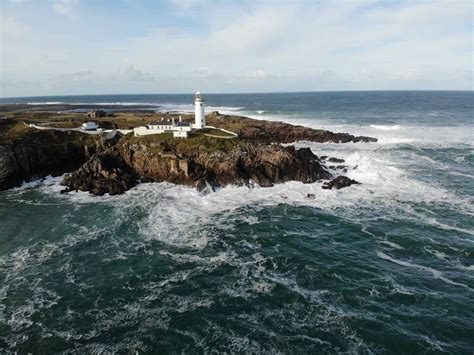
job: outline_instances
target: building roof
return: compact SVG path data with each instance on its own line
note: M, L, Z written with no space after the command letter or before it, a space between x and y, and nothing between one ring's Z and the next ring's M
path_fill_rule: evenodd
M153 125L172 125L173 123L173 122L168 120L165 120L161 121L152 121L148 124Z
M167 125L165 126L172 125L173 125L173 121L169 120L165 120L161 121L152 121L148 124L151 125L156 125L160 126ZM184 127L190 126L190 122L176 122L175 120L174 124L175 126L179 126Z

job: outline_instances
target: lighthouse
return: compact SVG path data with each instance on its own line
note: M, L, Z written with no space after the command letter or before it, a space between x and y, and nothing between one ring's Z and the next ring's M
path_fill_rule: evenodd
M195 95L195 121L194 128L199 129L205 128L206 124L205 120L204 105L204 100L199 90L198 90Z

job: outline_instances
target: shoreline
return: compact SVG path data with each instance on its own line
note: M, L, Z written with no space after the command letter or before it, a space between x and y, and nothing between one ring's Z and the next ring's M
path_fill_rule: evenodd
M140 182L159 182L164 181L192 186L200 190L210 189L214 190L227 185L248 186L255 184L265 187L288 181L299 181L307 183L323 180L338 179L324 188L341 188L358 182L344 177L348 167L336 158L336 165L317 156L308 148L294 148L294 142L306 141L323 143L376 142L375 138L318 130L276 121L258 120L247 117L221 114L215 111L207 115L208 126L237 133L235 139L230 140L197 131L185 140L174 139L165 133L139 137L128 134L115 133L107 139L101 134L93 135L75 128L87 121L94 120L106 131L127 133L136 127L163 116L167 119L177 115L168 113L132 111L114 106L100 106L105 110L114 108L113 117L88 118L85 112L56 111L44 106L22 107L0 106L0 113L7 119L0 121L5 130L0 137L0 191L39 177L69 173L62 181L66 187L63 192L78 190L89 191L96 195L123 193ZM183 114L183 121L192 121L192 115ZM63 109L77 106L61 105ZM42 127L39 131L31 127Z

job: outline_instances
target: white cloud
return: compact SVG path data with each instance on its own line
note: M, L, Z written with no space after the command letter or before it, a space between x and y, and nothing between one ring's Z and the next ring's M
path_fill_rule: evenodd
M152 81L156 79L149 73L147 73L137 69L130 63L129 62L128 58L125 58L123 62L120 66L118 70L118 78L131 81Z
M53 10L58 14L70 17L75 17L75 11L77 6L79 2L79 0L54 0L53 5Z
M244 2L206 2L170 0L176 9L186 9L172 13L172 21L150 22L147 28L129 32L133 35L101 43L102 47L88 56L89 50L70 42L54 43L48 33L40 28L32 34L18 21L11 18L4 28L2 19L2 33L17 33L18 40L8 40L1 52L5 62L1 67L10 81L41 77L45 81L59 80L67 90L66 78L57 73L70 73L68 79L83 86L83 92L101 89L118 81L124 91L176 92L201 87L208 91L250 91L381 89L468 89L472 87L472 63L473 37L469 27L472 22L472 3L452 1L447 3L443 1L390 3L374 1L354 2ZM70 17L77 13L77 1L54 1L57 12ZM117 66L117 58L126 58L121 65ZM107 27L107 18L101 17L102 24ZM27 38L33 38L38 45L32 45ZM184 18L194 20L186 21L179 16L186 14ZM124 20L124 26L133 27Z

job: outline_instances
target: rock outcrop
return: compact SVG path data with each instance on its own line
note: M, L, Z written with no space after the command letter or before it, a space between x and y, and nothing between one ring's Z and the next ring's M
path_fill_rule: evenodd
M191 152L190 157L195 164L204 170L200 176L196 175L195 186L202 188L205 184L214 187L222 187L230 184L237 185L248 185L254 183L260 186L266 187L292 180L307 183L311 183L321 179L329 179L331 175L320 163L318 158L307 148L296 149L292 146L284 147L280 145L257 145L249 143L242 143L229 152L217 151L209 154L197 152Z
M135 185L139 177L149 181L159 182L163 181L194 186L199 190L209 188L214 189L228 185L248 186L254 184L265 187L292 180L310 183L318 180L331 178L331 174L319 163L319 159L307 148L296 149L292 146L286 147L278 145L257 145L246 142L237 145L229 152L218 150L211 153L204 150L191 150L185 153L169 152L160 154L146 146L137 144L131 145L124 144L119 148L111 148L102 152L94 154L85 164L76 171L65 177L63 184L67 186L69 190L76 190L89 191L96 195L122 193Z
M210 115L208 119L208 124L235 132L242 138L263 143L290 143L298 141L308 141L324 143L371 142L377 142L376 138L361 136L356 136L346 133L337 133L325 130L313 129L306 127L294 125L282 122L259 120L239 116L217 115Z
M325 189L340 189L355 184L361 184L355 180L349 178L345 176L338 176L330 181L323 184L322 188Z
M114 148L109 149L96 153L85 163L78 169L71 174L67 175L63 180L63 185L67 186L67 191L75 190L88 191L95 195L102 195L106 193L113 195L120 194L128 190L137 184L138 177L125 163L118 150Z

